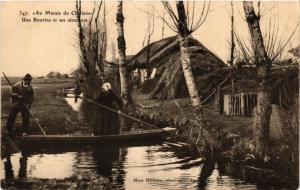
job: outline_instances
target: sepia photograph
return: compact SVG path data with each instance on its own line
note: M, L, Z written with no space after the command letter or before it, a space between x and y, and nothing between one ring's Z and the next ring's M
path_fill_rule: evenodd
M0 188L11 190L41 190L50 189L91 190L95 189L112 190L247 190L295 190L299 188L299 75L300 53L300 1L221 1L209 0L195 1L188 0L164 1L107 0L9 1L0 1L1 139Z

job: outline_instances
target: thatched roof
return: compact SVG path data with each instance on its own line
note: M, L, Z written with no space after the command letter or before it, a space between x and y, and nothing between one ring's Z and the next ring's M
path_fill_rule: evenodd
M128 64L131 70L138 68L157 68L156 77L149 84L144 86L150 93L150 97L154 98L163 99L171 99L180 97L184 97L188 96L186 84L183 74L181 66L181 57L179 41L177 36L172 36L150 44L150 45L144 48L129 61ZM195 75L197 85L199 84L198 89L202 89L202 84L197 78L211 72L226 67L224 62L210 51L202 44L197 40L191 37L189 39L190 56L193 74Z
M128 63L130 70L134 70L136 68L147 68L158 67L165 64L169 62L180 62L180 48L178 38L177 36L172 36L152 43L148 46L144 48L134 56L130 59ZM197 40L191 37L189 40L189 44L191 53L192 67L198 67L210 69L217 67L220 68L225 66L224 62L210 51L202 44Z

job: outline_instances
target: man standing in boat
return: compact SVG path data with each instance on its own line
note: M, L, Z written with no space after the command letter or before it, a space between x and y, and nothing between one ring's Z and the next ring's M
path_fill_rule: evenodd
M22 118L22 125L23 135L26 135L28 132L29 119L30 115L29 110L34 99L34 93L33 88L31 85L32 77L30 74L26 74L22 81L17 82L13 87L12 85L12 91L11 98L12 106L10 110L7 122L6 129L8 130L9 136L10 134L11 136L13 127L16 117L19 112L21 112Z
M113 111L118 111L120 114L122 107L122 100L112 91L110 83L104 83L101 88L101 92L98 97L97 96L96 102L106 107L101 107L97 110L97 114L96 119L94 130L94 135L105 135L118 134L120 129L119 117L118 113L117 113Z

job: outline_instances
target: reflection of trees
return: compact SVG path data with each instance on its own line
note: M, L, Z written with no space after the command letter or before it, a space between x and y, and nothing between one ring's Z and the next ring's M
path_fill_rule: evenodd
M214 169L215 160L211 159L206 159L201 169L200 175L198 179L198 188L201 189L207 185L207 182L206 181L209 176L211 176L212 173Z
M216 180L222 180L222 176L225 172L225 167L224 162L221 157L217 156L207 156L206 160L205 160L203 165L201 169L200 175L198 179L198 189L204 189L204 188L207 184L207 178L211 176L214 170L218 170L219 175L218 176Z
M100 147L93 147L93 157L95 160L97 167L96 165L96 170L97 174L108 178L112 184L113 184L121 188L124 186L124 182L125 174L124 167L123 163L127 154L127 150L126 148L122 149L116 146L104 146Z

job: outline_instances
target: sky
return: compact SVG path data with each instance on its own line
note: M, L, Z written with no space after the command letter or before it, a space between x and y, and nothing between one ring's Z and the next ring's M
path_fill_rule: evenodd
M74 1L57 1L53 2L38 1L34 2L0 2L1 16L0 24L1 66L1 70L10 76L22 76L29 72L34 76L43 76L52 71L57 71L61 73L69 73L79 65L79 50L76 44L77 41L76 36L77 26L75 22L47 22L42 23L32 22L22 22L22 17L20 13L28 12L31 14L26 18L62 18L67 19L76 17L71 15L46 16L46 15L35 16L31 13L38 11L44 14L47 10L51 11L70 12L75 10L75 5ZM207 19L201 27L195 32L192 35L202 43L225 62L226 62L229 56L230 22L230 3L225 1L212 1ZM133 55L141 50L144 37L147 26L147 13L154 9L156 15L163 15L164 10L160 2L134 1L125 1L123 6L125 19L124 25L125 29L125 37L127 46L126 55ZM278 35L283 39L287 39L292 32L299 21L299 1L287 1L281 2L262 2L261 9L262 16L261 23L262 31L265 33L271 20L275 25L276 30L278 29ZM116 2L112 1L106 1L107 13L107 20L109 43L108 52L110 49L111 44L116 44L117 31L115 18L116 8ZM235 29L242 38L248 41L249 37L247 25L244 19L244 14L241 2L234 2L235 22ZM162 39L162 19L155 17L154 33L151 39L151 42ZM287 45L287 49L298 46L300 41L299 27L292 39ZM82 4L84 11L92 11L93 2L83 2ZM177 34L165 26L164 38ZM198 18L203 2L196 2L195 11ZM109 51L106 59L111 59ZM175 2L169 2L173 7Z

